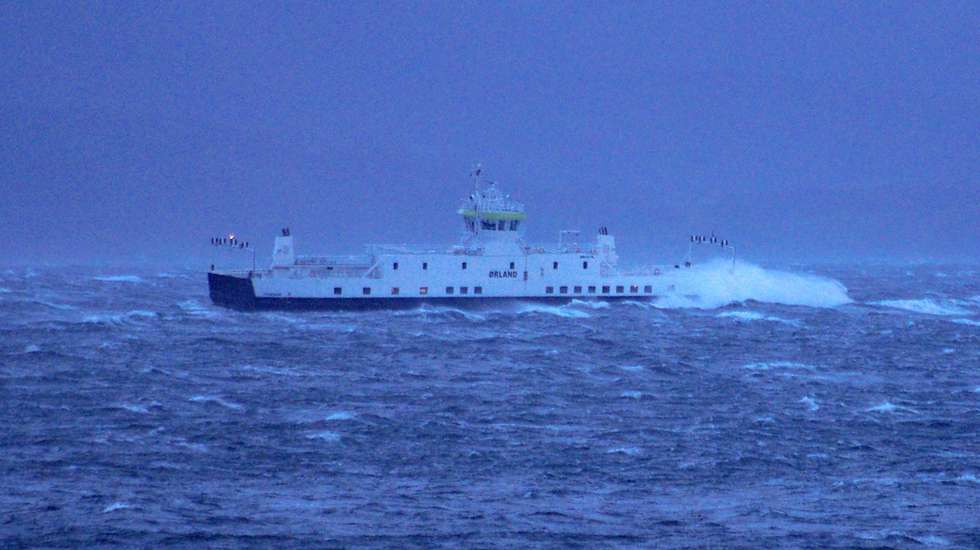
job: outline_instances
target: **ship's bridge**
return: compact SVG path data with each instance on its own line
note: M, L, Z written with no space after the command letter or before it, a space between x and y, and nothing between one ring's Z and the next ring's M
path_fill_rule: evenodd
M514 200L500 191L495 183L481 184L477 176L475 189L464 202L458 213L462 216L465 229L463 243L467 248L478 248L489 254L512 254L515 247L522 247L523 226L526 219L525 209L523 204Z

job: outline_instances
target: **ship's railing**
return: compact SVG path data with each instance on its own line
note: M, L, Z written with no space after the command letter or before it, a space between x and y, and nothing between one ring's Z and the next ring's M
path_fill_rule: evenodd
M430 255L435 254L443 254L452 253L453 251L445 246L434 245L402 244L369 244L364 247L370 255L375 256L385 254L397 254L420 255L426 254Z
M328 266L345 266L369 268L374 262L374 258L369 255L328 255L326 256L300 256L296 258L295 265L305 267Z

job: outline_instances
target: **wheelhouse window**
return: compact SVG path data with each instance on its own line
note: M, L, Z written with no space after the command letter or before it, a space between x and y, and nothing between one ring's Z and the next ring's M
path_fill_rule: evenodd
M422 264L422 268L423 270L427 270L428 268L428 264L427 262L423 262Z
M558 268L559 263L556 261L554 262L553 263L553 270L557 270Z
M491 231L496 230L496 225L494 222L485 220L481 220L481 228L484 230L489 230Z
M445 288L445 293L448 295L450 295L454 293L454 287L450 286Z
M399 295L399 287L392 287L391 290L391 295Z
M588 261L583 261L582 266L583 269L586 270L588 269Z
M588 293L592 294L596 293L596 286L588 286Z
M602 293L605 294L609 294L610 292L610 286L602 286Z
M474 294L480 295L483 291L482 287L478 286L477 286L475 287L474 288Z
M362 292L363 295L370 295L371 293L371 288L369 287L363 287Z
M639 291L639 287L636 285L631 285L630 288L630 293L638 293Z
M506 223L504 220L500 220L498 223L497 229L500 231L504 231L506 228Z
M341 295L342 293L342 288L340 287L334 287L333 292L334 295Z
M518 226L519 222L518 220L511 220L509 229L512 231L516 231Z
M546 294L553 294L554 292L554 287L552 286L547 286L545 290Z
M568 292L568 287L566 286L560 286L559 288L559 292L562 294L567 294Z
M624 293L624 286L620 285L617 285L616 288L616 293Z
M466 270L467 268L467 262L462 262L461 265L461 269Z
M582 292L582 287L580 286L575 286L573 290L575 294L581 294Z
M393 270L398 270L399 266L399 264L398 262L394 262L393 265Z
M645 285L644 288L644 293L650 294L651 292L652 294L652 285Z
M463 286L459 288L459 294L463 295L468 294L468 287Z
M419 294L423 296L427 295L429 288L424 286L419 288Z

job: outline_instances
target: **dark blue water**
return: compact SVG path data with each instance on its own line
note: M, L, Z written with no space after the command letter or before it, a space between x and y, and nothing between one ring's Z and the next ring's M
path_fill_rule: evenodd
M517 306L475 313L433 308L401 313L236 313L210 306L203 273L112 269L11 269L0 278L0 547L105 545L469 547L499 546L828 547L980 546L980 267L816 268L802 278L745 266L736 278L718 274L695 281L711 299L701 304L575 304L564 307Z

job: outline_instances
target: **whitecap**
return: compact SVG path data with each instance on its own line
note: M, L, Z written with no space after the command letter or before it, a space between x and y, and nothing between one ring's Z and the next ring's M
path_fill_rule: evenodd
M139 283L144 282L142 278L136 275L109 275L107 276L98 276L94 277L94 280L105 282L114 282L135 283Z
M626 390L628 391L623 391L620 395L621 397L631 399L642 399L642 392L638 391L630 390Z
M234 402L226 400L218 396L204 395L197 395L190 398L190 401L201 403L214 403L230 409L239 411L244 410L244 406Z
M716 260L689 269L667 270L662 277L663 287L673 289L657 299L653 306L660 308L690 308L713 309L730 304L752 300L759 302L827 308L851 303L846 287L836 280L816 275L794 273L767 269L748 263Z
M974 474L970 473L965 473L956 478L959 481L964 481L976 483L980 483L980 479L977 478Z
M331 431L322 431L307 435L307 439L314 439L326 441L331 442L336 442L340 440L341 436L339 433Z
M641 451L636 447L615 447L607 450L606 453L609 454L623 454L633 456L638 455Z
M60 304L41 300L37 300L35 303L54 309L65 311L78 309L72 306L65 304Z
M947 300L942 300L938 301L930 298L925 298L921 299L907 299L885 300L874 302L871 304L923 314L945 316L958 315L970 315L969 311L959 306L955 301Z
M105 513L110 513L118 510L122 510L131 508L131 506L127 503L119 501L121 502L115 502L105 507L102 512Z
M953 319L952 322L958 324L970 326L980 326L980 321L970 319L962 318L960 319Z
M354 414L346 411L336 411L326 416L325 421L339 421L350 420L354 418Z
M819 408L819 406L814 398L810 396L805 396L799 400L800 402L806 405L811 412L817 411Z
M8 288L2 287L1 287L0 288L0 294L5 294L13 292Z
M592 316L586 312L563 306L550 306L539 304L522 304L518 310L518 314L546 314L569 318L588 318Z
M141 318L155 318L159 316L156 312L144 310L132 310L128 312L120 314L103 314L89 315L84 317L82 322L94 324L122 324L129 320Z
M576 306L586 307L592 309L606 309L610 307L610 303L606 301L596 300L585 300L575 299L571 301L571 305Z
M214 308L210 308L201 304L195 300L185 300L176 304L183 311L191 315L205 317L215 317L220 316L220 312Z
M813 366L801 363L790 361L771 361L769 362L760 362L743 365L742 368L753 370L789 369L797 369L814 370Z
M918 414L918 412L908 407L897 405L887 401L886 401L866 409L866 412L891 413L903 411L915 414Z
M729 311L718 314L716 317L721 318L732 318L741 321L761 321L776 322L794 325L798 325L800 322L793 320L789 320L774 316L768 316L758 312L752 311Z
M145 406L136 404L124 404L119 405L119 407L126 410L135 413L142 414L146 414L150 411Z
M625 365L618 367L623 370L630 371L640 371L644 369L645 368L641 365Z
M485 316L467 310L442 306L431 306L427 304L423 304L420 308L402 314L427 316L427 315L460 316L471 321L482 321L487 320Z
M23 353L28 354L41 352L41 348L37 345L33 344L30 344L24 347Z

